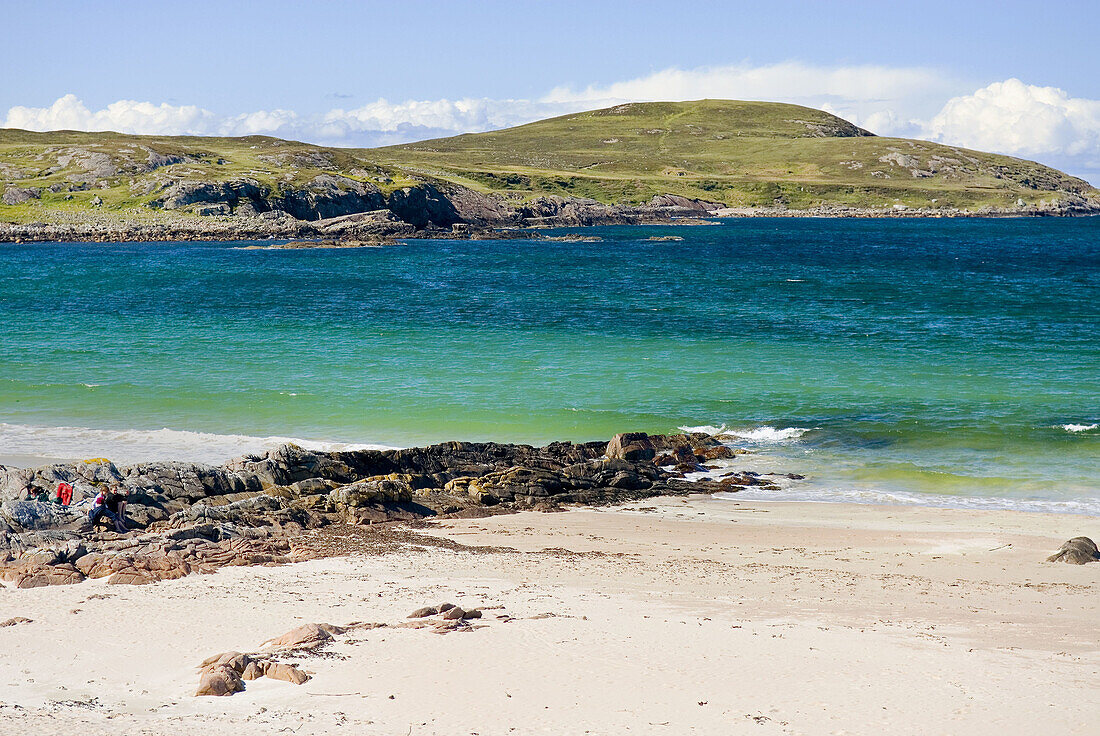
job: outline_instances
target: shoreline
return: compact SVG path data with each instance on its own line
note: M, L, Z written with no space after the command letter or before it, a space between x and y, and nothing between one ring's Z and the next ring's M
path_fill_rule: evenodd
M525 222L461 221L449 226L428 225L420 227L380 216L389 210L359 212L320 220L262 220L251 218L215 217L203 220L178 220L167 222L125 221L93 221L81 223L28 223L0 222L0 243L105 242L242 242L267 240L318 241L318 248L354 247L342 243L359 243L358 247L378 247L408 240L456 239L461 240L531 240L552 242L571 238L541 234L546 229L598 227L616 225L645 226L702 226L718 224L717 220L766 219L968 219L1020 219L1100 217L1100 207L1030 208L970 211L954 209L821 207L802 210L771 208L705 208L701 202L690 200L690 206L666 208L669 213L657 213L653 208L585 203L583 216L553 216Z
M725 435L715 426L682 427L680 431L712 433L736 453L736 458L714 460L685 475L688 480L719 481L727 471L749 471L774 476L779 488L765 489L749 486L719 499L765 502L793 502L975 510L1004 510L1084 516L1100 515L1093 496L1062 497L1053 495L1016 496L1004 494L948 493L932 488L878 486L874 484L852 485L852 478L831 477L821 467L793 483L782 476L791 470L780 446L739 441L737 432ZM135 444L108 449L114 433L129 434L135 430L93 430L85 427L17 425L23 429L56 430L75 429L85 435L101 435L94 442L83 436L81 447L70 447L70 453L56 456L25 449L10 453L0 450L0 479L4 470L14 472L53 467L80 465L87 458L109 457L118 467L153 464L195 463L216 468L230 465L242 455L272 452L288 442L310 452L329 453L413 450L417 445L311 439L282 436L221 435L181 430L149 430L146 434L168 433L168 437L144 438L145 445L131 437L125 440ZM217 450L197 444L179 452L183 440L209 442L213 437L222 441ZM482 437L477 442L499 444L496 440Z
M719 507L709 499L691 496L633 502L620 507L443 520L380 548L354 528L339 532L343 555L277 567L241 567L142 587L89 585L0 591L0 614L31 619L0 630L0 720L29 734L103 734L143 730L160 734L259 734L307 723L310 733L510 733L713 733L752 734L913 732L999 734L1044 729L1067 734L1087 734L1093 720L1100 649L1091 633L1097 612L1098 566L1041 562L1067 534L1097 534L1099 521L1009 512L857 507L746 503ZM231 698L194 697L200 660L223 651L256 651L262 641L307 622L345 623L370 621L373 628L338 635L319 649L282 657L312 677L303 685L260 678ZM450 631L406 617L416 608L445 601L482 610L482 618ZM105 616L120 635L106 648L100 641ZM156 640L157 657L147 657L148 642Z

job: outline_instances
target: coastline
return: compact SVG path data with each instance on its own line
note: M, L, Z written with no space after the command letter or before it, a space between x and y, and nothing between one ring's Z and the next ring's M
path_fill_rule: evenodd
M372 210L313 220L299 220L292 217L270 218L222 216L175 218L164 221L80 217L72 222L30 223L0 222L0 243L63 242L243 242L261 240L319 240L317 247L348 247L347 242L361 243L361 247L376 247L406 240L456 239L463 240L558 240L541 234L542 229L595 227L611 225L690 226L716 224L714 220L771 218L880 219L1004 219L1100 216L1100 206L1092 203L1055 205L1043 207L1030 205L1004 209L985 207L977 209L885 207L863 208L829 205L805 209L758 207L736 208L664 194L673 204L635 206L602 204L591 200L561 199L553 204L557 214L541 217L485 217L485 212L475 209L453 224L411 223L397 218L388 210Z
M0 719L31 733L107 733L143 729L158 733L252 734L307 724L311 733L443 733L588 732L595 733L850 733L916 732L1021 733L1041 728L1064 734L1087 733L1095 714L1095 680L1100 654L1091 630L1097 611L1097 568L1041 562L1069 534L1096 533L1100 519L1039 514L810 504L727 504L693 497L652 499L619 507L446 520L389 549L357 548L354 530L342 534L346 555L279 567L224 568L217 573L139 587L90 584L0 592L0 613L33 621L0 629ZM225 650L252 651L264 640L308 621L344 624L354 621L384 623L384 627L337 637L320 650L293 658L313 679L299 686L263 678L231 698L195 698L201 659ZM444 636L405 626L410 610L444 600L485 610L475 625ZM98 643L105 617L120 634L108 648ZM156 658L144 655L152 640L158 641Z

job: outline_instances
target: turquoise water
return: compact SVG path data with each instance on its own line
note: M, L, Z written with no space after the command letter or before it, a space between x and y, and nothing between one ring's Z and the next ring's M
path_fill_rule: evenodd
M601 439L623 430L665 432L686 426L727 427L731 442L758 450L758 462L812 476L793 490L805 494L879 493L910 497L1049 501L1100 509L1100 415L1100 218L1025 220L737 220L704 227L607 227L583 231L605 239L598 243L427 241L385 248L342 250L246 250L238 243L0 245L0 455L141 459L149 455L217 461L278 436L347 443L406 445L456 438L528 441ZM683 241L647 241L669 234Z

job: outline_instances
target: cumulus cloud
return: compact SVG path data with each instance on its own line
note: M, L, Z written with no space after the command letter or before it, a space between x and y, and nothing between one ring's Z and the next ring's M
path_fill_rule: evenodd
M294 111L279 109L220 116L200 107L120 100L98 110L91 110L73 94L67 94L48 107L11 107L1 127L41 131L67 129L155 135L212 135L235 136L261 134L338 145L379 145L502 128L581 109L578 105L525 100L465 99L392 102L382 99L354 109L337 108L318 115L301 115Z
M991 150L1020 156L1076 158L1088 168L1100 168L1100 101L1071 97L1062 89L1030 85L1014 78L1001 82L993 83L970 94L950 99L925 127L922 134L930 139L982 150Z
M263 134L329 145L374 146L508 127L547 117L631 101L682 100L709 98L751 99L789 102L827 110L881 135L918 137L961 146L1036 158L1095 180L1100 172L1100 101L1074 98L1058 88L1030 86L1014 78L978 89L935 70L914 67L854 66L821 67L795 62L759 66L730 65L690 69L668 69L624 81L582 87L560 86L537 99L466 98L391 102L383 98L355 108L334 108L318 115L279 109L220 115L197 106L122 100L93 111L74 95L66 95L47 107L11 107L1 126L39 130L72 129L149 134L240 135Z
M177 106L127 100L117 101L98 111L91 111L74 94L67 94L45 109L17 106L10 108L2 127L19 128L39 131L68 129L90 131L102 131L111 130L141 134L157 134L172 135L209 133L217 124L216 115L196 106Z

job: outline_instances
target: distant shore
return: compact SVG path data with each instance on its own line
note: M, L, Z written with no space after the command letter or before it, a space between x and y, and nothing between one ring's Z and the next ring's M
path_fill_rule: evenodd
M704 225L723 219L763 218L910 219L989 219L1059 217L1090 217L1100 215L1100 208L1085 206L1022 206L1010 209L982 208L973 211L954 208L911 208L899 206L868 208L829 206L801 209L755 207L729 208L689 199L672 206L644 206L604 205L588 200L562 200L561 214L522 221L476 221L418 227L392 217L388 210L362 212L319 220L298 220L292 217L269 218L205 217L176 218L162 222L103 217L70 217L68 222L0 223L0 243L59 242L127 242L309 240L379 246L412 239L443 239L482 240L486 239L555 240L541 232L549 228L571 228L616 225L664 225L681 226Z

